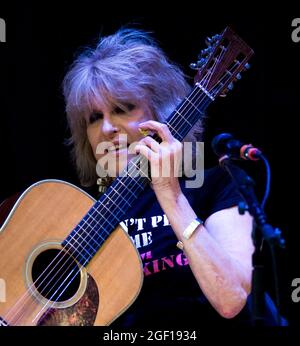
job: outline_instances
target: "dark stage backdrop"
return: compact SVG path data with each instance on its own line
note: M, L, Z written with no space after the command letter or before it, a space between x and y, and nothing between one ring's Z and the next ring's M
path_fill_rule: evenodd
M293 326L300 324L300 303L293 303L291 297L292 290L291 283L294 278L300 277L299 247L299 226L298 151L297 144L300 134L296 125L299 112L300 54L300 43L293 42L291 35L293 30L292 19L300 17L300 13L291 5L287 14L281 7L264 10L259 6L241 3L234 8L220 7L216 4L201 6L194 2L176 5L166 2L164 11L156 2L143 2L123 5L112 2L106 4L102 1L85 1L77 5L75 1L56 5L43 3L39 5L19 4L6 4L0 3L0 17L6 20L6 43L0 43L0 171L0 200L24 189L38 180L50 178L63 179L77 184L76 175L69 159L69 149L63 144L69 134L66 124L61 86L62 79L76 52L81 47L95 42L101 32L105 35L111 33L122 25L131 24L152 31L171 58L183 67L188 75L193 76L193 71L188 68L189 63L195 60L198 53L204 46L205 37L222 31L227 25L231 25L237 32L256 52L250 63L252 67L235 86L234 90L225 99L220 99L209 109L205 137L205 166L217 165L217 160L210 148L210 142L213 136L221 132L230 132L240 139L260 147L269 159L272 170L271 194L266 209L271 224L281 228L287 241L286 251L278 251L281 302L283 312ZM264 193L265 171L261 162L244 162L239 164L256 180L257 193L260 199ZM265 251L266 275L268 291L274 296L269 254Z

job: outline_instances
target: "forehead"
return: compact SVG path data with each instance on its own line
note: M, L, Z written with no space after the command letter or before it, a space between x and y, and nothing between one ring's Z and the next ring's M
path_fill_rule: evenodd
M130 103L136 105L140 104L140 100L145 98L146 94L145 89L138 79L128 76L120 76L120 74L112 73L115 71L105 71L97 69L89 70L88 72L83 68L77 75L72 84L71 99L71 103L75 102L75 106L81 113L86 114L92 112L93 110L108 109L117 106L121 106Z
M87 93L84 98L84 102L82 104L82 110L86 115L96 110L99 111L110 111L117 107L125 107L129 104L139 105L142 103L136 97L130 93L125 93L116 95L103 91L105 92L91 93Z

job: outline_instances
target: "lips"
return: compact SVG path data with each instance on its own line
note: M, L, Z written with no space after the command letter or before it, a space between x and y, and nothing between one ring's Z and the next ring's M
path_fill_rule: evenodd
M117 143L109 145L105 150L106 153L113 153L118 152L124 149L127 149L129 147L129 143L125 142L126 143Z
M124 143L123 144L119 144L113 145L107 148L107 152L111 152L120 150L126 148L127 148L128 145Z

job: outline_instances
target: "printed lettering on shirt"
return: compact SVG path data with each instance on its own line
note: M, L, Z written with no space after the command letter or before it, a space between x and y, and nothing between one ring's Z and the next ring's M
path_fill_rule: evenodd
M165 270L172 268L185 266L189 264L188 260L184 254L182 252L176 255L172 255L163 257L158 259L155 259L151 261L144 261L147 260L151 260L152 258L152 253L150 250L149 252L142 254L141 253L141 257L144 265L143 271L144 269L144 275L147 276L158 273Z
M143 230L146 228L156 228L160 226L170 226L169 220L165 214L162 215L152 216L147 220L146 218L138 218L136 219L132 218L123 220L120 224L124 230L134 232Z
M143 247L150 245L152 242L152 232L146 232L139 234L139 233L133 236L130 236L134 244L137 249Z
M137 225L137 227L136 231L139 231L144 229L144 223L146 222L146 218L141 218L137 219L129 218L131 219L127 219L121 222L120 223L120 224L124 230L126 230L128 233L128 229L130 226Z
M127 231L136 248L139 249L145 248L156 241L155 235L163 231L164 227L170 226L169 220L165 214L150 216L147 218L131 218L124 220L119 224ZM175 268L186 266L188 265L188 261L183 252L175 254L164 255L163 257L155 258L158 255L153 256L152 250L141 253L140 254L143 264L144 275L147 276L162 272L162 271L171 270ZM176 243L174 242L174 248Z

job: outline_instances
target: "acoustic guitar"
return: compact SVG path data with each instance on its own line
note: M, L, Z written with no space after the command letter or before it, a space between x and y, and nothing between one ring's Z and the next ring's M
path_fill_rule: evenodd
M141 195L150 178L144 172L143 159L138 155L128 162L126 169L113 182L105 193L96 201L81 189L67 182L56 180L46 180L38 182L28 188L16 201L0 230L0 275L1 281L0 324L4 326L67 325L108 325L124 312L136 299L142 287L143 279L142 263L138 252L126 231L118 224ZM236 80L240 78L240 73L249 67L248 62L254 51L228 26L223 32L206 39L207 47L201 51L198 61L189 65L197 71L193 89L168 118L166 123L174 137L182 141L197 121L204 115L207 108L218 96L224 96Z

